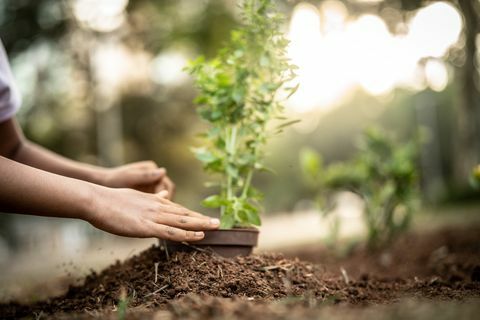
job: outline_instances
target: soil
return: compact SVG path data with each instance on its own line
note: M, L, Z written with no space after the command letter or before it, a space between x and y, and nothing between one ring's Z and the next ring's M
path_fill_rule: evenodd
M44 316L59 318L117 318L120 297L125 297L128 302L128 319L178 319L231 318L249 319L260 316L266 319L307 319L334 308L338 310L346 310L341 317L355 316L369 318L366 306L383 305L387 314L398 315L398 307L407 320L408 308L396 306L398 302L405 304L405 299L415 299L414 303L424 303L420 309L431 313L431 318L438 317L436 303L443 301L465 301L459 311L473 314L480 312L478 300L468 300L480 298L480 225L460 229L448 229L427 233L413 233L404 235L385 250L373 253L358 247L345 257L339 258L319 246L290 250L282 254L265 254L226 259L207 251L179 252L169 256L159 247L153 247L123 262L118 262L99 273L93 273L86 278L83 285L71 287L65 295L30 305L22 305L14 302L0 305L0 319L10 319L24 317L40 318ZM362 310L359 314L351 310Z
M438 276L448 281L480 281L480 224L467 227L449 227L437 230L432 230L425 232L411 232L400 237L382 250L372 251L362 247L353 247L345 253L343 257L333 254L331 250L317 246L294 248L283 252L288 257L296 257L303 260L315 263L321 263L328 271L335 272L344 267L349 276L358 277L373 275L382 279L419 278Z

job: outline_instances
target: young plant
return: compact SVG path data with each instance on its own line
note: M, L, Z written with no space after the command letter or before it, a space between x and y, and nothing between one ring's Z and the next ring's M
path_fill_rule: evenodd
M126 317L127 312L129 303L129 299L127 296L126 290L123 286L120 291L120 295L119 300L117 306L117 310L118 320L124 320Z
M282 116L284 99L279 98L281 90L287 98L294 93L296 87L284 87L295 77L294 68L287 57L286 50L288 43L280 30L284 21L283 16L274 11L274 0L245 0L241 6L242 26L232 32L229 43L211 61L201 57L190 63L187 69L195 79L195 84L199 92L195 102L198 106L198 115L209 124L208 130L203 133L204 146L192 149L197 159L201 161L204 169L218 178L216 184L219 188L219 193L208 197L203 202L203 206L221 209L221 228L226 229L236 226L260 225L259 202L261 195L252 185L252 177L256 171L266 169L263 163L265 145L273 133L292 123ZM283 121L277 128L271 129L271 123L274 119Z
M348 190L357 194L364 200L365 205L363 217L368 231L367 242L370 247L376 247L389 241L395 236L408 228L412 215L415 210L419 194L418 185L418 176L416 165L418 146L418 142L412 141L402 145L398 144L384 132L378 129L370 129L365 132L359 148L359 152L351 161L335 163L323 168L321 156L314 151L307 149L303 150L300 156L300 160L305 177L310 185L320 192L319 202L325 214L333 212L334 206L329 201L334 193L343 190ZM336 219L337 225L340 220Z

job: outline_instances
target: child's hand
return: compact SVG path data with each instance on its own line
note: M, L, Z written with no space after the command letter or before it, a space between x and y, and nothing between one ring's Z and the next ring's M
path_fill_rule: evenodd
M210 218L199 213L192 211L172 202L167 199L168 191L162 191L156 194L145 193L130 189L115 189L96 186L93 192L93 199L89 213L85 219L95 227L117 235L131 237L153 237L177 241L193 241L200 240L205 236L202 231L218 229L220 220Z
M157 193L163 190L168 191L168 199L172 198L174 194L175 186L173 182L167 176L165 168L158 168L154 162L150 161L143 161L129 164L110 169L106 169L99 180L102 185L113 188L130 188L145 192L153 193Z

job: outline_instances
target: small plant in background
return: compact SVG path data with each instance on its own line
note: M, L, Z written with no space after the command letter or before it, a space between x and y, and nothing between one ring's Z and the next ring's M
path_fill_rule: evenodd
M329 216L334 210L332 199L334 193L343 190L348 190L360 196L365 204L363 215L364 221L368 231L367 240L369 248L377 247L388 242L394 237L408 228L413 214L417 206L419 192L418 181L419 179L416 164L419 142L413 141L403 144L397 144L393 138L379 129L369 129L363 134L358 153L351 161L334 163L325 167L319 154L310 149L303 149L300 155L300 162L305 179L309 186L318 191L318 202L324 214ZM338 217L334 217L332 237L338 233L339 223Z
M226 229L236 226L260 225L259 202L261 195L252 185L252 178L255 171L266 169L263 163L265 145L272 135L279 132L284 127L293 123L282 116L284 99L279 98L281 90L287 98L295 92L296 87L285 88L286 84L295 78L294 67L287 58L286 49L288 42L280 31L284 20L282 16L274 11L274 0L245 0L241 6L243 26L231 33L231 39L215 58L208 61L201 57L190 63L187 69L194 77L199 93L195 101L200 117L209 124L208 130L202 134L205 144L192 150L201 162L205 170L218 178L217 182L209 184L219 186L220 192L203 200L203 206L221 209L221 228ZM270 127L273 120L281 121L275 129Z
M470 185L475 189L480 189L480 164L477 164L472 170L472 172L470 178Z

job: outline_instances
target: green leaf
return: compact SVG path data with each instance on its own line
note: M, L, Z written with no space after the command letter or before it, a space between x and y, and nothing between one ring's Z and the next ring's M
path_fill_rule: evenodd
M191 148L191 150L194 154L197 159L204 163L209 163L213 162L217 160L217 156L216 158L215 155L205 148L201 147L202 148Z
M295 119L293 120L292 120L285 122L281 124L276 127L277 130L290 126L301 121L300 119Z
M202 205L208 208L217 208L228 203L225 199L218 195L211 195L202 201Z
M261 225L261 221L258 213L253 211L246 211L247 216L248 218L248 222L254 225L259 226Z
M232 96L232 98L234 102L238 104L242 104L244 103L245 95L245 90L242 88L238 88L238 87L233 91Z
M254 164L254 168L259 171L262 172L267 172L276 175L277 173L274 169L267 167L262 164L257 162L257 163Z
M229 176L236 178L238 177L238 168L237 168L233 165L232 164L228 164L226 168L226 170Z
M228 214L223 214L220 220L220 229L231 229L235 224L235 218L232 212Z
M291 87L287 88L287 91L289 91L289 93L286 98L287 99L289 99L292 95L296 93L300 85L300 83L298 83L295 87Z
M241 210L237 212L236 220L242 224L249 223L249 218L247 214L247 211L243 210Z

